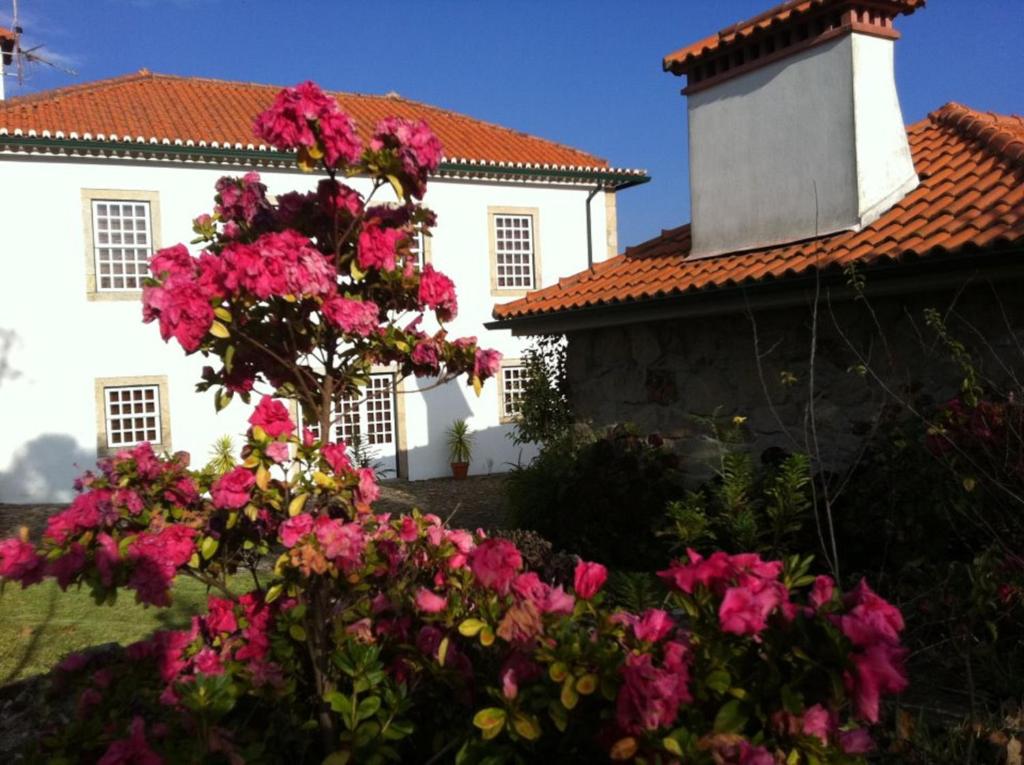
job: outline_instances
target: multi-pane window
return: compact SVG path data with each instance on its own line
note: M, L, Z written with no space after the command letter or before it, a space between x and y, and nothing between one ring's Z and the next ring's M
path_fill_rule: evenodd
M390 375L372 375L369 384L364 390L362 397L345 398L341 402L340 418L336 405L332 412L333 430L333 441L343 440L351 446L358 442L365 446L390 445L394 443L394 405L392 387L392 379ZM319 424L310 422L308 426L315 436L319 439Z
M411 238L410 252L415 256L417 268L422 271L425 264L425 239L424 234L420 231L416 231Z
M133 446L146 441L156 444L161 443L161 411L159 386L155 385L104 387L104 400L106 424L106 445L110 448L117 448Z
M533 216L516 214L495 214L493 218L494 232L495 282L497 289L532 289L535 285L534 273L535 269L534 259L535 251Z
M525 366L502 366L501 371L501 396L502 418L508 420L514 419L519 415L521 403L527 378L527 372Z
M148 264L153 246L150 205L147 201L93 200L92 207L96 286L99 291L133 291L142 289L144 279L148 273Z

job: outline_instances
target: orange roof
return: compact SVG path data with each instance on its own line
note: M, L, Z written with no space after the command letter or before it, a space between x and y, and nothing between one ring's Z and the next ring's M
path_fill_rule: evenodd
M165 75L142 70L137 73L14 98L0 102L0 132L71 133L163 140L249 145L256 142L252 129L253 117L270 105L280 86ZM361 134L366 138L378 120L389 115L426 120L442 142L447 160L467 160L595 168L607 168L607 161L574 148L423 103L391 95L335 94L341 107L355 119Z
M15 33L11 30L7 28L0 26L0 40L15 40Z
M679 74L684 73L690 60L715 52L737 41L756 33L764 32L803 16L808 13L833 6L849 6L849 0L789 0L781 4L745 21L730 26L713 35L668 54L663 60L663 68ZM872 5L885 7L892 12L908 14L925 5L926 0L876 0Z
M855 263L865 265L1024 244L1024 118L977 112L951 102L907 130L920 185L874 223L861 229L785 245L687 261L691 245L689 225L680 226L547 288L532 292L523 298L494 308L494 317L504 319L550 314L588 307L602 307L688 294L705 290L773 281Z

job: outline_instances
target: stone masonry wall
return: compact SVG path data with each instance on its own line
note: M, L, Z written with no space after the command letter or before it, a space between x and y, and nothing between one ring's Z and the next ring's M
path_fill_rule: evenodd
M1024 284L976 282L960 290L832 303L825 292L818 304L818 338L814 372L814 413L820 450L815 450L809 421L812 300L797 307L760 312L626 325L570 334L566 368L578 417L599 427L631 421L644 433L657 432L670 439L684 456L687 472L696 480L706 477L717 449L707 422L743 416L756 454L773 445L790 451L819 452L823 469L838 469L849 463L885 407L916 397L942 402L955 395L963 376L948 350L925 321L925 309L934 307L946 315L950 334L966 344L984 378L1004 390L1024 376ZM862 359L879 378L864 372Z

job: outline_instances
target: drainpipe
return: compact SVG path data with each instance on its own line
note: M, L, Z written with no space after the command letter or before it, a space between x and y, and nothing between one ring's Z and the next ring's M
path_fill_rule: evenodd
M587 238L588 269L593 269L593 253L592 230L591 202L593 198L598 192L602 190L602 186L596 186L589 193L586 200L586 216Z

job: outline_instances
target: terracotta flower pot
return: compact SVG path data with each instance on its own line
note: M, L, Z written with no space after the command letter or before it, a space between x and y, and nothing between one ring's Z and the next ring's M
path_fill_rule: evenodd
M469 463L465 462L461 462L459 463L451 463L452 475L455 480L462 480L466 478L468 473Z

